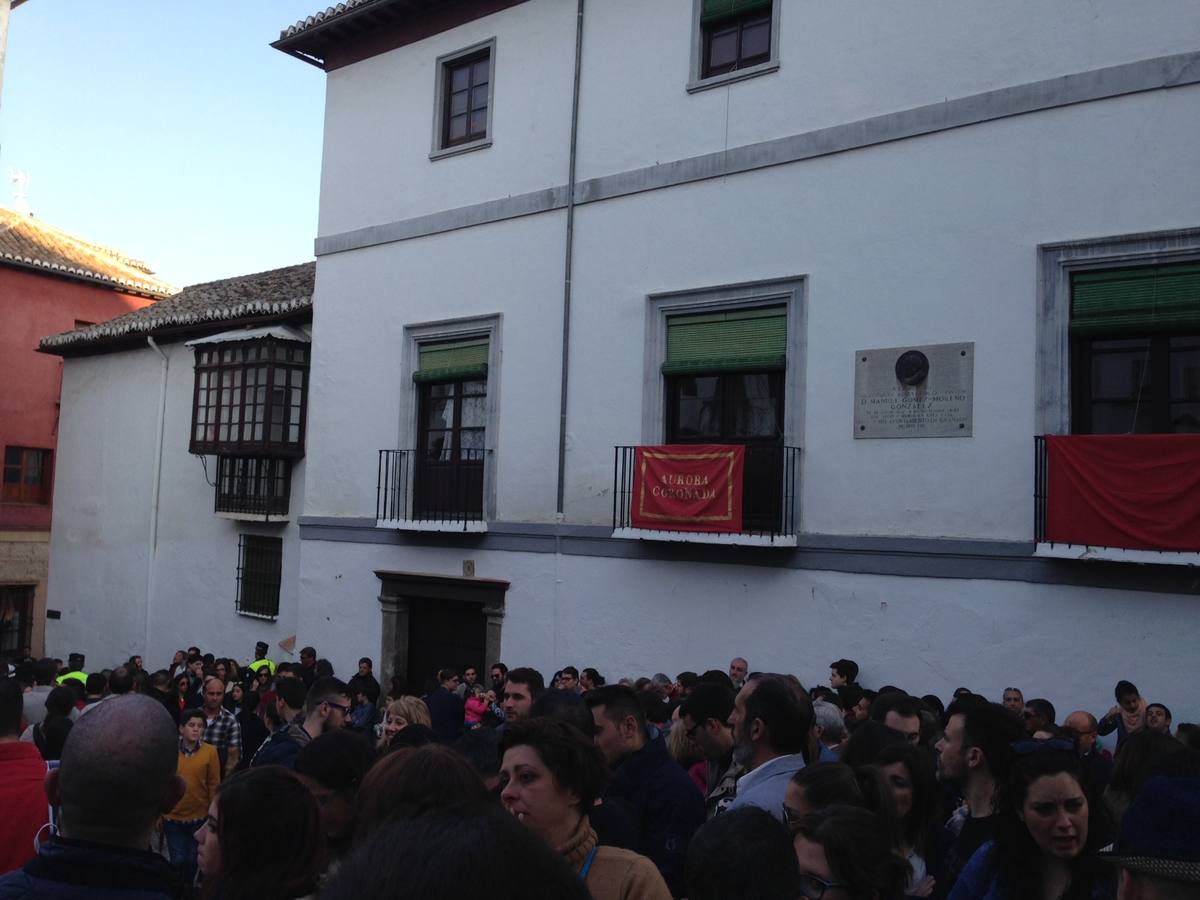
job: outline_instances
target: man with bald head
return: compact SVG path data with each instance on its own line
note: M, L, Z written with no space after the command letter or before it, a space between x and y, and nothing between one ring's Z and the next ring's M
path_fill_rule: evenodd
M177 728L161 704L138 694L108 700L80 719L68 734L59 768L46 775L46 792L51 804L59 806L59 835L42 841L37 857L22 869L0 878L0 899L50 897L60 900L79 898L106 900L136 896L142 900L166 900L176 895L178 886L169 862L148 850L156 820L175 806L186 788L177 775Z
M1088 776L1090 787L1099 793L1107 786L1111 778L1114 764L1112 754L1098 746L1098 722L1093 715L1085 711L1074 711L1064 721L1064 729L1074 741L1083 768Z

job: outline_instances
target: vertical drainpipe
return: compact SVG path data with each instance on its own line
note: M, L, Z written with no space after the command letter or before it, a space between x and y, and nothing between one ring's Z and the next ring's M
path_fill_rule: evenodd
M158 436L155 448L154 470L150 516L150 529L148 551L144 646L142 652L149 653L151 630L151 611L154 595L154 581L157 541L159 504L165 425L166 398L169 363L169 357L161 349L152 336L147 335L147 343L161 358L161 374L158 423Z
M577 13L574 73L567 194L563 303L560 412L557 477L557 494L556 511L560 520L564 514L565 502L565 457L566 451L570 322L571 305L577 147L580 98L581 68L585 0L578 0Z

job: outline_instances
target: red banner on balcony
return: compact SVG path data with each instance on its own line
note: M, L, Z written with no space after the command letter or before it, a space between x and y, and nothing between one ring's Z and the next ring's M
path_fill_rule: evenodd
M1092 435L1046 436L1047 466L1046 541L1141 550L1200 551L1200 435Z
M739 532L742 527L742 497L745 447L738 445L664 445L636 447L631 522L635 528L681 531L712 532Z

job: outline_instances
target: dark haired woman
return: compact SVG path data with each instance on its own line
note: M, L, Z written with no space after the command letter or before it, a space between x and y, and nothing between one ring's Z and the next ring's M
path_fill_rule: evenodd
M804 817L795 828L794 845L800 869L800 894L805 898L835 897L839 900L901 900L910 874L909 865L894 851L891 830L881 817L868 810L853 806L833 805Z
M898 849L913 869L906 892L908 896L930 896L935 885L926 861L932 859L931 853L937 838L936 823L938 818L940 795L933 763L928 753L922 747L907 744L884 747L875 758L875 765L891 791L896 812Z
M317 803L304 785L288 770L278 766L264 766L236 773L222 784L205 820L195 834L198 847L198 866L204 877L203 896L223 900L294 900L314 895L325 856ZM262 843L264 835L271 836L267 846Z
M75 711L76 694L72 688L63 685L53 688L45 697L44 705L46 712L42 721L29 726L21 736L20 740L34 743L45 761L60 760L62 750L73 723L71 716Z
M951 892L949 900L1089 900L1112 897L1112 875L1094 855L1106 837L1099 806L1089 804L1080 774L1078 760L1069 743L1049 742L1038 746L1036 742L1026 741L1013 745L1018 754L1000 798L1000 811L995 840L983 844L970 859Z
M355 814L357 839L362 840L390 820L443 813L453 814L470 808L487 805L492 799L480 776L463 756L446 746L431 743L418 747L402 747L382 757L365 775L358 790ZM407 733L427 727L414 725L403 730Z
M1120 680L1115 687L1114 696L1117 702L1098 723L1098 733L1105 736L1117 730L1117 750L1121 749L1127 737L1145 729L1147 704L1134 684L1126 680Z
M671 893L651 860L627 850L599 845L587 815L605 786L606 772L603 756L588 738L568 723L539 719L512 723L501 740L501 800L505 808L566 860L596 900L669 900Z
M348 848L353 837L355 801L360 784L375 759L373 749L364 737L348 730L343 729L322 734L303 747L295 758L294 773L310 791L318 804L327 850L332 858L340 858Z

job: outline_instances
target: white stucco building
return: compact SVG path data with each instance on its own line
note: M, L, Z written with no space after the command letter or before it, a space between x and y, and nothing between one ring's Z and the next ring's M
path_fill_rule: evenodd
M441 663L590 664L611 676L723 666L733 654L816 683L839 656L859 660L865 685L889 683L946 697L960 684L995 697L1011 682L1067 711L1108 709L1115 679L1128 677L1182 720L1200 715L1188 688L1200 615L1193 553L1144 554L1038 544L1035 521L1035 435L1191 429L1200 315L1161 322L1119 291L1091 319L1082 315L1085 272L1106 292L1123 272L1191 291L1200 250L1200 6L1175 1L826 3L797 0L406 0L353 0L288 29L274 45L329 72L304 457L293 469L276 620L246 619L233 609L237 524L166 509L203 485L186 449L194 352L172 343L156 562L146 563L145 522L115 521L150 467L153 407L106 415L97 380L150 392L161 363L150 349L66 363L49 605L77 603L47 630L48 647L79 643L159 657L190 641L247 653L255 638L313 644L342 671L365 653L414 680ZM747 445L759 456L745 533L710 539L629 529L625 447L700 440ZM961 435L872 438L856 417L858 365L909 348L938 363L955 344ZM85 585L103 587L105 612L84 602ZM137 628L109 628L117 611Z

